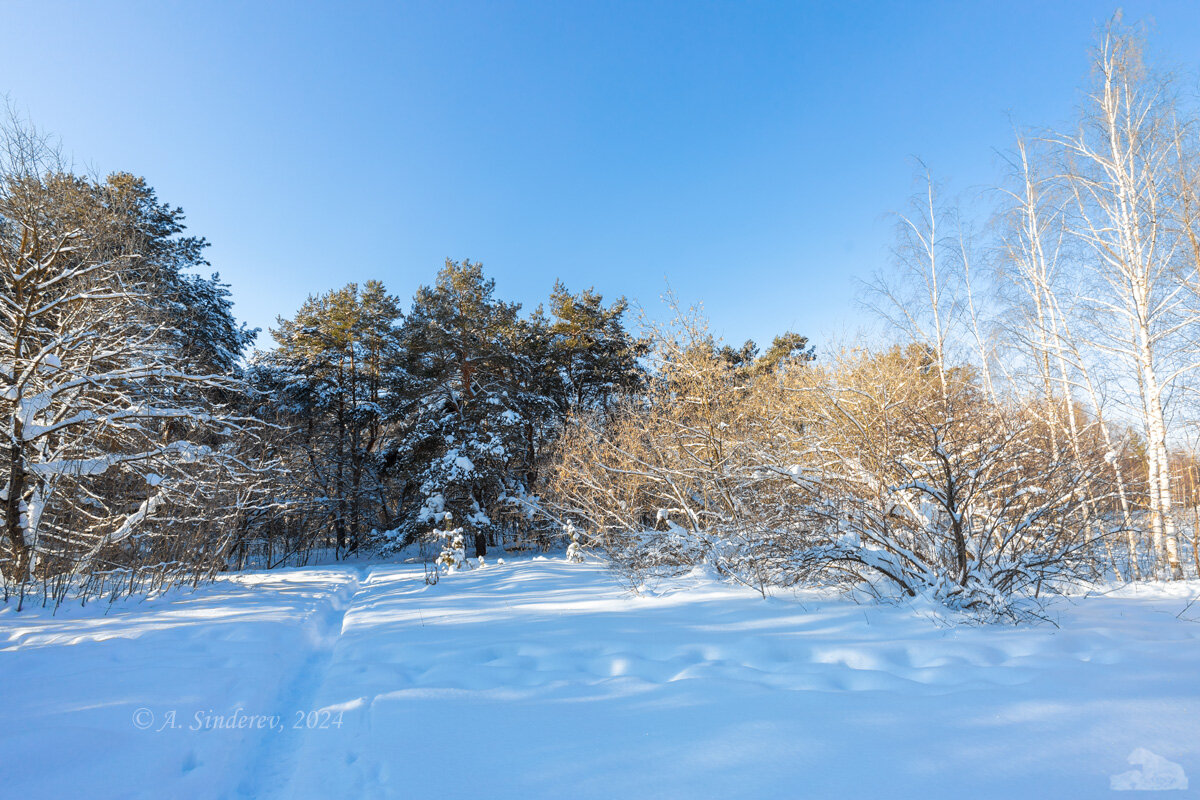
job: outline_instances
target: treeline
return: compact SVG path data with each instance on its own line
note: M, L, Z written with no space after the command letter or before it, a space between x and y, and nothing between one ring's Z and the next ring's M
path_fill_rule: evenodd
M546 547L562 536L537 497L550 449L568 418L583 413L604 416L617 397L643 389L645 343L627 329L628 303L555 284L546 305L527 313L498 297L479 263L447 261L434 281L405 303L374 280L314 296L271 331L273 348L250 352L256 334L234 321L227 287L215 275L204 277L206 240L186 234L183 210L161 202L146 181L124 173L97 180L66 170L48 139L12 115L4 127L0 171L0 416L4 431L0 572L6 596L35 588L46 597L149 589L183 580L198 581L230 568L304 563L315 550L332 557L400 550L415 543L440 552L441 530L465 537L479 556L491 546Z
M66 170L46 137L12 117L4 129L0 187L0 414L4 435L0 569L6 596L36 588L43 597L144 590L182 581L198 581L230 568L303 563L317 549L337 558L361 552L392 552L417 542L439 550L439 529L468 538L478 556L494 545L545 547L561 533L543 512L537 494L551 445L572 415L605 415L616 398L643 389L645 344L626 328L627 302L555 285L546 308L522 315L519 305L498 299L479 263L451 261L405 305L375 280L310 297L292 319L280 319L269 351L248 352L256 334L234 321L227 288L216 275L201 278L207 241L186 234L182 209L163 204L144 180L122 173L98 181Z
M186 234L182 210L162 203L145 181L124 173L97 180L70 173L37 131L12 120L4 129L0 192L0 422L4 428L0 570L6 595L36 588L43 597L149 589L234 568L303 564L312 554L422 553L446 570L466 567L468 555L569 543L571 558L592 547L638 584L650 573L705 564L757 588L814 583L930 597L986 617L1022 615L1025 601L1085 579L1179 578L1200 569L1195 411L1200 365L1200 106L1144 62L1141 37L1116 20L1101 31L1077 128L1022 135L1009 155L1010 172L979 215L943 199L931 178L898 223L897 257L868 294L890 332L867 348L861 340L816 355L803 336L785 332L767 348L727 345L708 333L701 317L680 309L673 323L630 329L627 302L556 284L545 305L529 311L501 299L479 263L448 261L432 282L403 301L374 280L313 296L270 331L274 346L251 353L255 334L234 321L226 285L204 276L206 241Z

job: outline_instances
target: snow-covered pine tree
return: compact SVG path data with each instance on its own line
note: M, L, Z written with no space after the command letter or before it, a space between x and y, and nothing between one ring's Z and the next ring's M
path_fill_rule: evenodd
M528 370L515 344L526 337L517 305L494 299L494 281L484 277L480 263L447 261L433 286L419 289L404 325L406 370L394 396L398 406L393 411L400 425L396 450L396 463L410 478L413 500L403 509L402 526L412 535L424 533L448 510L473 540L476 555L485 555L489 542L503 529L496 512L518 486L525 445L527 396L523 404L519 389Z
M338 550L351 552L359 548L370 529L390 527L392 510L385 484L383 449L388 440L384 404L398 364L398 325L402 316L398 302L378 281L368 281L361 289L355 284L307 300L291 321L282 319L272 333L279 347L257 356L250 372L255 387L275 400L281 423L288 425L292 433L283 449L290 451L294 474L304 488L291 498L291 506L305 506L311 513L305 523L311 530L334 530Z

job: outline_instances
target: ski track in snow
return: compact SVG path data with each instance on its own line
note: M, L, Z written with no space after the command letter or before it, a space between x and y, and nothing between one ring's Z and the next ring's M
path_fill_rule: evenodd
M1128 754L1142 747L1200 773L1200 623L1174 617L1200 590L1200 582L1120 590L1056 605L1061 627L948 627L928 608L864 605L812 595L767 599L697 574L669 582L652 596L629 595L600 566L534 559L454 574L427 588L418 565L328 566L235 576L193 592L119 605L21 613L0 608L0 784L15 796L302 798L817 797L1107 797L1110 777L1126 771ZM281 715L283 730L158 730L170 708L185 727L196 711L227 715L239 707L249 714ZM297 711L341 712L340 728L293 728ZM156 725L141 731L132 722L136 709L150 709Z

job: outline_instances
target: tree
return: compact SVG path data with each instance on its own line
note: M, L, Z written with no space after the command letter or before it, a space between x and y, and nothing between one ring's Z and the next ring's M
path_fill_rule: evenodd
M105 238L137 245L139 255L136 264L130 264L151 289L148 299L156 319L169 330L182 357L196 369L219 374L237 373L242 355L254 342L257 332L237 323L233 315L228 286L221 283L218 275L205 276L189 273L211 266L203 255L209 244L203 237L181 235L186 231L184 210L158 201L157 194L143 178L127 173L113 173L104 182L91 187L93 202L108 210Z
M4 129L0 168L0 417L6 449L2 487L4 542L0 557L5 578L21 584L33 576L89 575L101 565L173 563L197 570L220 568L230 508L205 516L207 503L248 469L241 455L254 426L215 398L237 392L236 376L199 370L184 345L189 320L162 297L163 276L180 263L163 256L177 246L186 252L191 246L174 238L182 229L182 211L164 228L155 210L144 204L120 202L123 177L99 185L64 171L45 139L29 127L11 125ZM226 307L219 304L208 315L232 326ZM154 196L142 181L132 181L141 200ZM236 335L226 355L236 358L240 340Z
M1172 505L1165 405L1176 379L1200 365L1194 358L1181 358L1180 341L1195 329L1196 316L1185 304L1178 257L1178 234L1167 222L1177 216L1173 182L1177 173L1173 106L1167 85L1144 67L1139 39L1120 27L1119 17L1106 28L1095 51L1096 82L1087 96L1087 109L1079 133L1057 139L1067 161L1065 174L1074 202L1070 233L1090 250L1089 266L1094 280L1088 300L1089 318L1101 322L1092 329L1091 343L1124 366L1124 388L1135 396L1148 445L1151 524L1155 553L1163 555L1171 577L1182 578Z
M362 290L355 284L307 300L292 320L281 319L272 333L279 347L257 358L254 375L259 388L278 397L287 420L300 432L293 442L305 455L303 474L310 476L312 504L321 510L321 518L333 528L339 553L357 551L368 528L387 527L390 520L383 455L387 425L384 406L399 363L401 313L398 301L378 281L368 281Z
M637 390L642 386L643 372L637 362L647 351L646 343L632 336L624 327L623 318L628 308L628 302L621 296L605 307L602 296L590 288L573 295L562 282L557 281L552 292L550 306L553 321L550 328L554 356L566 390L558 404L562 417L575 410L590 409L602 411L623 394Z
M815 360L815 347L809 346L807 337L790 331L784 334L775 337L769 349L756 363L757 367L761 370L769 372L776 372L785 369L794 364L805 364Z
M521 364L519 342L528 340L528 331L518 318L519 305L494 299L494 281L483 276L482 264L447 260L433 286L419 288L403 327L405 369L394 391L393 416L401 427L397 440L395 459L410 476L414 499L402 513L404 525L411 534L451 518L473 539L476 555L485 555L489 541L501 532L500 506L521 489L513 475L520 475L524 426L531 421L528 396L523 403L518 387L528 385L528 362Z

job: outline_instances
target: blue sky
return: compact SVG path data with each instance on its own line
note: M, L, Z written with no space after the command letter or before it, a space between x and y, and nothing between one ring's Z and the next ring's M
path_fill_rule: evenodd
M657 316L667 281L684 302L703 301L716 331L736 342L796 329L820 342L861 322L854 281L887 264L891 229L886 212L900 208L915 188L912 156L919 156L952 188L968 194L997 180L997 151L1009 144L1014 123L1049 126L1069 120L1088 72L1087 51L1096 27L1116 6L1092 2L830 2L826 3L494 2L363 3L79 2L8 0L0 59L0 89L41 127L55 132L79 168L144 174L163 199L185 207L193 232L210 238L212 265L232 284L239 317L264 329L312 293L375 277L406 299L450 257L482 260L504 297L532 306L546 298L554 279L639 301ZM1200 58L1200 3L1129 2L1126 17L1153 21L1151 45L1158 60L1192 70Z

